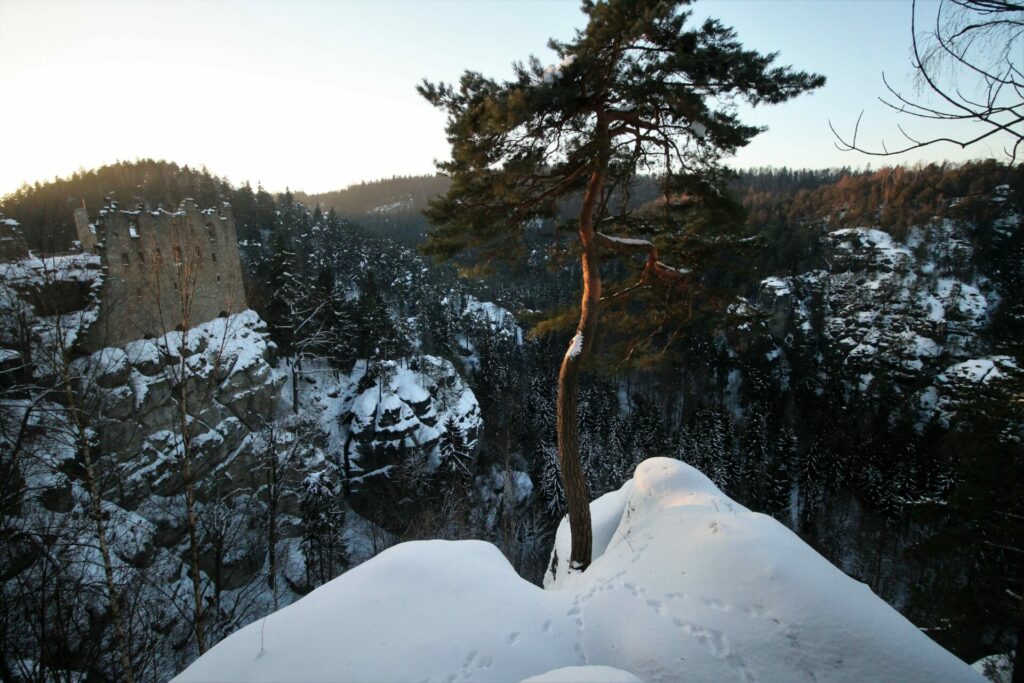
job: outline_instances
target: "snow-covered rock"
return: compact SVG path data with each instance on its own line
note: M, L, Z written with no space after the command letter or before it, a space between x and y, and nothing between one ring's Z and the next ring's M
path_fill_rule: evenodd
M902 242L882 230L864 227L836 230L823 236L825 268L785 278L771 277L762 280L757 305L767 317L766 330L783 348L803 350L827 364L830 372L837 372L853 386L865 392L873 385L862 381L863 376L887 377L910 386L918 383L922 377L932 377L950 364L988 350L981 334L1001 300L992 282L972 267L973 248L965 234L966 227L948 219L912 229Z
M181 385L185 387L186 410L192 430L191 438L198 454L195 466L200 477L217 468L227 468L247 436L271 415L283 379L270 366L274 349L265 324L253 310L199 324L187 333L173 332L158 338L131 342L123 348L107 347L74 362L73 369L85 381L94 381L102 409L97 417L96 428L100 446L118 469L116 489L110 492L120 504L133 508L152 494L166 496L181 493L174 457L179 448Z
M595 560L584 573L556 571L544 590L519 578L495 546L477 541L405 543L394 547L285 608L229 636L181 674L176 681L309 681L368 680L463 681L582 680L618 680L710 682L726 681L979 682L979 674L925 636L866 587L843 574L776 521L735 504L698 471L675 460L657 458L643 462L623 489L594 501ZM561 558L568 552L564 534L555 549Z
M1011 683L1013 668L1013 662L1011 657L1006 654L998 654L985 657L973 663L972 668L986 677L986 679L992 683Z
M357 465L363 479L373 472L394 464L400 453L421 449L426 452L432 465L438 462L436 448L446 422L451 417L461 430L470 450L474 450L482 424L482 419L477 399L449 361L433 356L420 356L413 365L393 361L381 362L376 369L377 377L372 382L363 380L360 386L366 386L352 401L347 456Z
M523 331L519 326L513 314L506 309L490 301L482 301L470 295L465 295L464 302L463 317L486 327L491 333L515 339L517 343L521 344L523 339Z
M0 263L0 280L4 285L0 292L0 355L7 356L19 352L19 346L28 340L33 349L32 357L34 375L44 381L58 374L57 360L85 339L99 316L99 294L104 280L99 257L91 254L70 254L66 255L40 257L34 256L14 261Z
M998 355L971 359L952 365L934 378L934 384L916 393L922 424L934 419L943 427L949 427L951 418L966 407L970 409L973 400L981 396L993 400L1011 402L1024 379L1024 373L1011 356Z

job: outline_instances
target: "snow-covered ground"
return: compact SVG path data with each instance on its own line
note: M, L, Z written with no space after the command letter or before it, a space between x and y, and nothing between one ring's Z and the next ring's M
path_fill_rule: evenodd
M883 682L982 681L975 671L933 642L864 586L843 574L776 521L746 509L727 498L700 472L678 461L658 458L645 461L622 489L593 502L595 560L585 573L566 575L567 536L563 528L556 542L554 567L544 590L519 578L495 546L477 541L405 543L394 547L285 608L229 636L180 675L176 681L515 681L541 676L544 681L614 680L671 681L818 681Z

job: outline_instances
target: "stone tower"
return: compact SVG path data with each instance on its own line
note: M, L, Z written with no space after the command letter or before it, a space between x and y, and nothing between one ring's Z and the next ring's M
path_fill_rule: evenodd
M90 330L87 346L91 349L121 345L131 340L160 336L170 331L189 328L214 318L238 312L247 308L243 286L235 223L228 203L214 209L199 209L192 200L185 200L177 212L134 210L120 210L115 206L104 207L95 221L90 221L85 209L75 209L76 231L83 250L100 254L105 273L99 317Z
M86 252L95 253L96 249L97 238L96 225L92 223L89 219L86 208L82 207L74 210L74 219L77 237L79 243L82 251Z

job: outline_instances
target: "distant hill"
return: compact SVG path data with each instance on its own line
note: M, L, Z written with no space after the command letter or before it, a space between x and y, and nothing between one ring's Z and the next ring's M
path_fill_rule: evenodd
M450 184L448 177L438 175L406 176L360 183L341 190L317 194L294 193L297 200L310 206L319 205L324 211L333 207L340 217L357 223L373 233L406 242L419 242L428 225L422 213L430 199L446 192Z
M44 183L26 184L0 201L0 212L18 221L29 248L36 251L63 251L69 248L74 237L73 209L84 206L95 216L109 197L123 206L138 202L153 208L174 208L185 198L192 198L201 206L215 206L220 199L230 199L233 189L228 181L214 175L204 168L196 169L161 160L145 159L129 162L119 162Z

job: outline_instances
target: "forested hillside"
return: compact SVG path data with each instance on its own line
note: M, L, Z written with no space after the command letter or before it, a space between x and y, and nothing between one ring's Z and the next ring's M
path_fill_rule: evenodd
M295 198L310 206L321 206L324 210L333 209L343 218L357 222L377 234L404 242L416 243L421 242L428 225L422 213L429 200L446 192L450 182L446 177L439 175L423 176L399 177L354 185L341 190L312 195L297 193Z
M107 167L5 196L0 212L17 221L34 251L72 251L70 213L76 206L172 207L187 196L206 207L228 200L236 218L250 307L245 317L104 354L53 353L51 326L88 324L30 302L13 278L80 279L100 271L94 263L48 271L45 260L4 268L3 405L3 666L47 678L76 672L103 677L118 667L116 623L108 612L93 514L107 520L114 587L135 597L125 603L126 654L140 680L164 680L230 632L284 605L402 539L492 539L525 579L540 583L564 508L555 447L555 378L579 298L577 274L562 230L549 222L530 226L519 263L459 278L454 266L427 260L411 245L427 227L420 210L446 186L443 177L398 178L313 197L234 186L206 172L146 161ZM739 173L730 186L746 211L743 248L707 277L718 306L690 319L666 321L634 348L611 316L603 354L586 366L579 402L580 448L591 497L619 489L646 457L665 456L696 466L734 501L783 522L850 576L864 582L941 644L967 660L1011 649L1018 632L1022 500L1018 483L1024 479L1021 342L1024 337L1024 171L979 163L867 172L766 169ZM634 191L648 212L686 199L660 196L644 179ZM608 263L610 291L629 274ZM61 367L71 368L88 382L61 381ZM187 384L192 404L171 396Z

